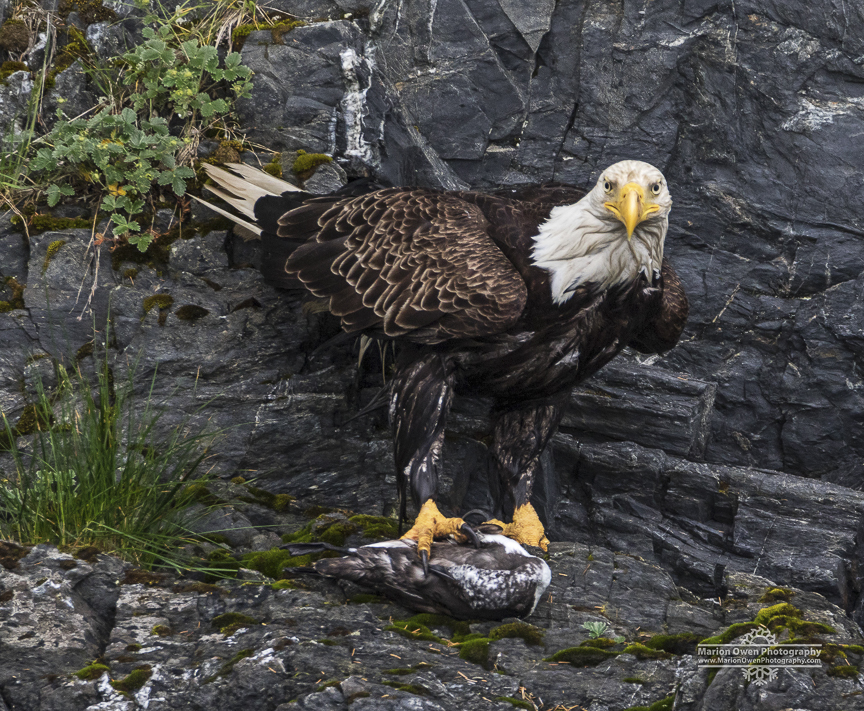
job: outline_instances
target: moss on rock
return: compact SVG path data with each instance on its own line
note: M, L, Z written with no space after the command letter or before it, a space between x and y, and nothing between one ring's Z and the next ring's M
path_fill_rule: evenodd
M229 636L241 628L257 626L261 624L258 620L250 616L237 612L230 612L214 617L211 621L212 626L217 629L224 635Z
M499 626L490 631L489 636L489 640L498 640L506 638L520 638L524 640L526 644L534 646L539 646L543 644L543 639L545 634L545 630L523 622L515 622Z
M112 687L118 691L125 693L132 693L140 689L149 680L152 675L152 668L148 665L143 665L132 671L123 679L111 681Z
M302 150L298 150L298 154L293 164L292 169L295 174L302 179L308 179L314 172L317 167L323 164L332 162L333 158L325 154L317 153L307 153Z
M4 50L12 54L21 54L29 48L30 33L24 21L16 18L6 20L0 28L0 49Z
M67 241L62 239L53 241L48 245L42 268L42 273L45 274L50 264L50 263L63 246L67 245Z
M547 662L560 663L565 662L575 666L582 667L595 666L613 657L617 656L618 652L612 652L592 647L583 647L579 646L560 650L549 657L543 660Z
M74 676L83 681L93 681L101 677L103 673L110 672L110 668L106 665L95 662L73 673Z

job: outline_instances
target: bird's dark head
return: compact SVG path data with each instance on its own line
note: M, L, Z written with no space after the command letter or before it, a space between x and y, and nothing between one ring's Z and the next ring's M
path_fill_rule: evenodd
M619 222L624 226L628 240L632 239L636 227L644 222L659 225L663 223L665 235L665 220L668 216L672 203L665 178L657 168L645 162L628 160L616 163L602 172L590 196L594 206L604 208L594 213Z

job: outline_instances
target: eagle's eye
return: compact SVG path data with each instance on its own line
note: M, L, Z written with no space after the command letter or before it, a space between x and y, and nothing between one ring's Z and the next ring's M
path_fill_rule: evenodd
M654 195L659 195L661 191L661 186L660 182L656 182L651 186L651 190Z
M607 179L608 180L605 180L603 185L605 193L610 193L612 190L612 183Z

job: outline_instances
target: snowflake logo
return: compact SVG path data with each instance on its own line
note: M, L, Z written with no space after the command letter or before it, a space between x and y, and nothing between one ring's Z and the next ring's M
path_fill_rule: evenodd
M773 646L777 644L776 636L765 627L760 625L757 629L752 630L742 637L740 641L740 645L765 646ZM763 641L756 641L758 640L765 640Z
M760 665L753 665L744 670L744 675L747 681L759 686L765 685L767 682L772 681L777 677L777 668Z

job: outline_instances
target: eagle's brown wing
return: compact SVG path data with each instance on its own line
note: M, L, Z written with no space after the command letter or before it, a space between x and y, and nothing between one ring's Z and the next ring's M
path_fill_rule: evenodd
M671 349L678 341L685 326L689 312L689 303L680 278L665 259L662 265L659 286L661 291L659 300L655 307L651 309L636 335L629 342L630 346L643 353L660 353Z
M341 319L344 330L351 332L372 329L388 337L400 336L423 343L435 343L454 338L487 336L502 332L518 319L528 298L524 280L487 233L489 224L479 208L455 195L427 190L386 189L351 198L315 198L279 218L279 238L309 238L286 259L285 272L298 278L315 296L329 298L329 310Z

